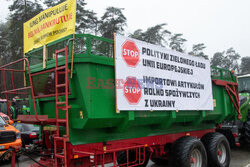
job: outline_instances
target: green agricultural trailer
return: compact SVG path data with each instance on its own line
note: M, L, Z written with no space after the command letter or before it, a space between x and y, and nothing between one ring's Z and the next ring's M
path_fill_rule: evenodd
M150 158L154 163L162 163L169 162L172 166L183 167L229 166L230 160L230 148L226 137L216 131L221 128L221 123L225 120L237 120L241 117L239 105L238 86L237 80L231 71L214 67L211 68L212 88L214 110L193 110L185 111L181 110L165 111L123 111L117 112L116 107L114 48L114 41L112 40L87 34L78 34L69 36L48 44L44 47L32 50L26 54L25 58L0 67L5 87L6 100L10 94L23 94L28 93L30 105L30 115L18 115L18 120L25 123L37 124L42 126L42 139L43 149L41 150L42 156L39 163L45 166L95 166L109 164L108 166L146 166ZM12 73L25 73L26 86L23 88L7 89L6 78ZM12 65L25 62L25 69L11 69Z

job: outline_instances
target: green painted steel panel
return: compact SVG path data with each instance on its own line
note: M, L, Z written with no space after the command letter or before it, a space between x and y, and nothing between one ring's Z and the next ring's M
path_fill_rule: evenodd
M172 133L208 129L213 128L224 120L236 119L237 113L226 92L223 86L212 85L213 93L213 98L215 99L216 105L213 111L151 111L122 111L116 114L115 101L114 74L113 42L114 41L90 35L81 34L76 36L77 40L81 41L80 45L76 44L76 50L74 60L74 64L73 77L70 81L70 90L69 103L72 107L69 111L69 140L73 145L123 139L149 136ZM36 103L39 114L46 115L50 118L55 118L55 97L37 98ZM237 81L230 71L216 68L212 68L213 79L219 79L233 82ZM41 62L30 67L33 74L34 73L54 68L56 62L51 58L46 64L46 69L43 69ZM72 37L70 36L64 39L69 46L69 66L71 66L71 59L72 41L68 40ZM105 46L110 46L106 55L94 50L104 50ZM31 56L39 52L39 51L29 53L28 56L31 61L35 58ZM60 40L48 45L48 47L56 45L64 40ZM64 111L60 111L60 118L65 117ZM64 59L63 56L58 63L63 65ZM99 41L98 45L94 45L92 41ZM85 46L80 46L84 44Z

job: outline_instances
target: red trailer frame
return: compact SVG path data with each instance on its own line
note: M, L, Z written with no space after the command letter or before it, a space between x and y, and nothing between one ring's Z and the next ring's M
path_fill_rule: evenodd
M59 162L57 165L62 166L75 166L78 164L84 166L96 166L100 165L103 167L106 163L113 167L124 166L135 166L142 165L150 157L166 159L167 160L170 156L168 151L165 146L173 143L178 139L184 136L191 136L200 139L206 134L213 132L215 132L215 129L206 129L208 130L191 131L172 134L159 135L155 136L137 138L121 140L112 141L96 143L85 144L79 145L73 145L67 142L67 165L63 164ZM129 157L131 151L136 151L137 155L133 161L134 162L129 162L129 158L127 158L127 163L118 165L117 161L117 157L118 153L126 150L127 157ZM55 166L55 160L48 157L44 157L38 162L46 166ZM29 167L38 167L40 164L33 164ZM49 144L48 137L52 133L44 133L49 135L46 138Z

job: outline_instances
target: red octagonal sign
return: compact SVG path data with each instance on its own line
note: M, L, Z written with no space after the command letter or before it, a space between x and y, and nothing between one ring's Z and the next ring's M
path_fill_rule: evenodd
M127 40L122 46L122 56L127 65L132 67L136 67L137 63L138 64L140 57L140 55L139 50L133 41Z
M135 77L128 77L123 87L124 95L128 102L133 105L138 104L141 98L142 94L141 86L140 85Z

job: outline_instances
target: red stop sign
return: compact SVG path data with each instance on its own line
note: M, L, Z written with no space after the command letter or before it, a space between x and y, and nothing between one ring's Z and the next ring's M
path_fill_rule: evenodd
M137 63L138 64L140 57L139 49L137 47L133 41L127 40L126 40L124 44L122 46L122 56L127 65L132 67L136 67Z
M135 77L128 77L123 87L124 95L126 99L127 99L129 103L134 105L139 103L140 100L142 95L142 90L140 85Z

